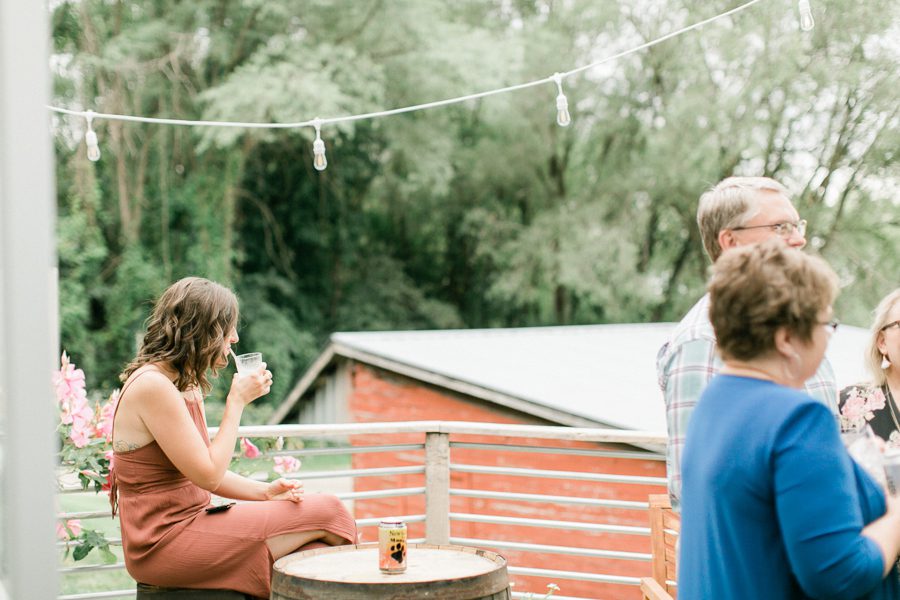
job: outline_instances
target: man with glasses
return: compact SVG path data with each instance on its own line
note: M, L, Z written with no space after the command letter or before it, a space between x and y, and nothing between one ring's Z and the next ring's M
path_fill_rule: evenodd
M698 207L697 220L705 250L714 263L728 249L781 237L788 246L800 249L805 246L806 221L802 220L790 200L788 191L774 179L761 177L731 177L722 181L701 196ZM670 498L674 509L680 509L681 473L681 459L689 418L703 390L722 365L716 351L716 338L708 316L709 297L705 294L678 324L667 343L660 350L657 357L657 370L666 405L668 431L667 468ZM825 403L833 412L837 413L837 391L834 373L830 363L824 358L816 375L805 384L807 393Z

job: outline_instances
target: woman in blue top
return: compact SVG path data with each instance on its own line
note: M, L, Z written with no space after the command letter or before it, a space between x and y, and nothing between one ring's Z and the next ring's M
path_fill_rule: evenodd
M848 455L840 439L836 422L829 409L801 391L805 380L816 371L837 323L833 319L831 305L837 293L837 278L825 262L771 239L766 243L729 250L715 263L709 287L711 320L725 367L705 390L690 420L683 460L682 529L678 583L678 600L708 599L900 598L900 584L895 573L887 577L900 551L900 499L888 496Z

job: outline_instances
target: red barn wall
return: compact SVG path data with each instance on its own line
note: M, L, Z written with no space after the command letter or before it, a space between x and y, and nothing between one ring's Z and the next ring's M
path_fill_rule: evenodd
M530 424L549 423L498 406L435 388L423 383L356 363L350 371L352 383L348 404L350 419L355 422L438 420ZM662 461L451 448L451 463L665 477L665 465ZM451 473L451 487L498 491L640 501L646 501L649 493L665 493L665 487L512 476ZM450 536L647 553L651 552L648 536L596 533L545 528L452 521ZM451 496L451 512L512 516L529 518L648 527L647 511L588 507L573 505L455 497ZM637 577L650 575L650 562L537 553L495 549L509 560L510 566L544 568ZM637 586L514 576L517 591L542 591L551 580L562 588L558 595L615 600L641 598ZM355 501L356 518L425 514L424 497L420 496ZM423 465L423 451L362 454L353 455L353 468ZM567 448L604 448L602 444L579 442L466 435L452 435L450 443L462 441ZM379 478L355 478L356 491L424 486L423 475L406 475ZM354 436L353 444L422 443L422 434ZM410 523L409 538L424 538L424 523ZM364 541L376 540L373 527L363 530Z

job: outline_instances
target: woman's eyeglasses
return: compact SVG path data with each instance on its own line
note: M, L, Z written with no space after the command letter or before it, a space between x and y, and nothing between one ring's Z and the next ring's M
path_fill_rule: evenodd
M880 330L881 331L885 331L888 329L893 328L895 327L900 328L900 320L898 320L889 323L883 326Z

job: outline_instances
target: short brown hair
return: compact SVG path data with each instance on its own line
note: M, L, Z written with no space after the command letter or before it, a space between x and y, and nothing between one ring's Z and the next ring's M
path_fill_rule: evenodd
M704 247L712 262L716 262L723 252L718 240L718 235L722 230L741 226L755 216L759 209L756 202L759 192L773 192L781 194L786 198L790 199L789 193L783 185L773 179L766 177L729 177L718 183L701 196L698 204L697 221Z
M811 340L814 328L818 323L819 313L833 303L838 291L838 277L823 259L808 255L788 246L781 239L772 239L758 244L739 247L724 254L713 266L713 273L708 288L710 295L710 319L716 334L719 351L724 359L748 360L764 356L774 349L775 331L783 326L806 342Z
M878 347L878 341L885 334L882 330L888 323L888 316L895 305L900 302L900 288L897 288L882 299L874 311L874 318L871 329L871 335L867 349L865 360L866 365L873 377L873 384L880 386L886 384L886 376L881 364L883 357ZM895 360L900 360L900 357L895 357Z
M206 374L222 351L222 340L238 322L238 300L232 291L212 281L197 277L189 277L180 280L168 287L156 302L152 312L146 323L147 331L136 357L124 370L120 377L123 382L136 370L145 364L163 361L169 363L178 373L175 385L181 392L197 385L205 394L212 387Z

